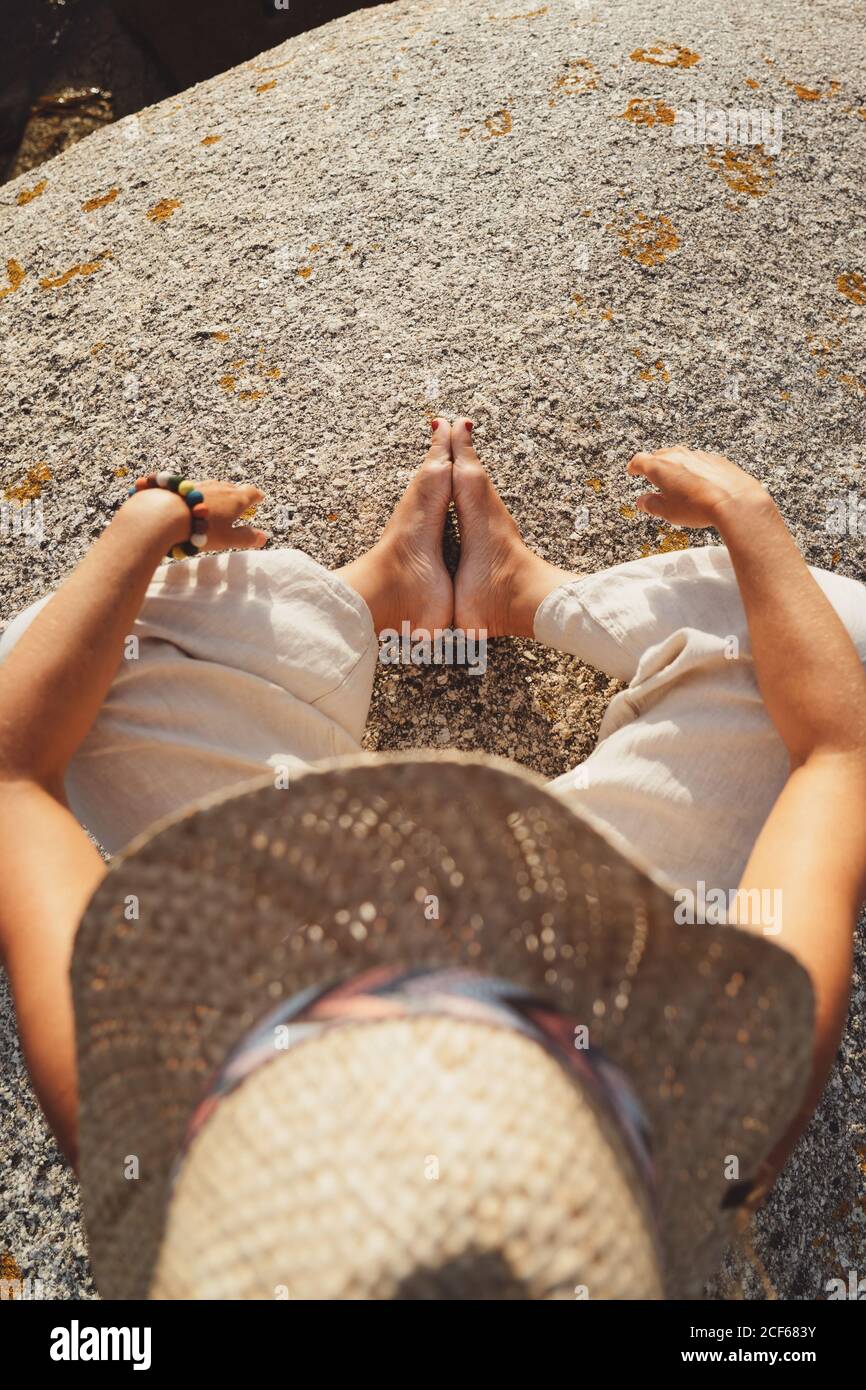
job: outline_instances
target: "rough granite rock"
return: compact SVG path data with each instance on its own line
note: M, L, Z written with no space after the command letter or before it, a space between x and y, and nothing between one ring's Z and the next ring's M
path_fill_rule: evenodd
M84 553L135 476L155 463L262 483L269 495L258 516L276 539L338 566L372 542L419 457L431 413L471 413L480 450L530 541L551 560L583 572L709 536L677 533L635 514L623 466L633 449L680 440L729 452L771 486L809 561L859 578L866 553L866 507L863 503L866 123L862 3L807 0L581 3L499 0L422 4L408 0L341 19L103 131L0 191L3 444L2 620L52 588ZM828 1278L866 1267L866 1005L863 950L859 951L850 1026L818 1116L756 1225L753 1248L737 1246L710 1292L716 1297L823 1297ZM460 671L381 672L369 730L370 747L484 747L555 775L590 751L611 684L596 673L529 643L500 641L483 682ZM0 1033L0 1151L7 1205L0 1246L56 1297L91 1295L74 1184L41 1125L6 1009ZM701 101L711 108L782 112L782 148L675 143L673 116ZM25 504L42 507L43 540L20 533Z

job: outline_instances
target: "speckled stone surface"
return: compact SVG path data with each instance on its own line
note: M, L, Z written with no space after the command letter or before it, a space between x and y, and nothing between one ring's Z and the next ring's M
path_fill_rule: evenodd
M866 518L857 526L856 502L863 498L866 110L862 39L866 5L797 0L591 4L456 0L442 4L400 3L351 15L105 130L0 191L3 450L2 620L53 587L90 545L134 476L159 460L194 474L253 478L269 492L258 516L276 538L336 567L370 545L418 459L431 413L470 413L481 452L531 543L554 562L587 572L688 540L634 513L624 465L633 450L679 440L728 452L770 485L810 562L860 577L866 552ZM598 674L528 643L496 642L484 681L459 671L381 672L368 734L371 747L481 746L555 775L590 751L611 686ZM737 1247L711 1290L714 1296L822 1298L828 1278L866 1267L864 957L860 951L850 1028L819 1114L756 1228L753 1253ZM10 1174L0 1246L52 1293L76 1297L90 1292L74 1189L34 1110L6 1009L0 1034L0 1162ZM782 112L781 148L676 143L674 113L699 111ZM42 505L43 541L13 534L12 509ZM844 503L847 529L826 525Z

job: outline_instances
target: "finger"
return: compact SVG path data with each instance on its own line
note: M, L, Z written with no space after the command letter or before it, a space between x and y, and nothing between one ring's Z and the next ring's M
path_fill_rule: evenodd
M260 549L268 542L268 534L261 530L246 526L237 526L230 529L230 543L233 549Z
M431 435L430 445L425 458L425 462L450 462L451 456L451 423L446 417L436 416L430 421Z
M652 452L652 457L664 460L675 461L681 461L684 456L693 456L695 452L687 444L677 443L677 444L665 446Z
M243 507L257 504L264 500L264 494L257 486L250 484L237 484L232 486L234 487L239 497L243 499Z
M220 487L227 490L236 491L251 489L258 492L259 490L257 485L247 481L236 481L213 478L197 481L195 485L202 488L207 487Z
M227 482L215 479L195 482L195 487L204 494L206 501L213 500L214 489L218 490L218 498L229 499L232 504L238 503L238 514L247 507L258 503L264 500L265 495L257 486L252 484Z
M242 493L236 498L230 499L227 515L230 524L240 522L252 522L260 504L260 499L248 500L246 495Z
M636 453L629 462L626 470L630 475L650 477L652 473L658 473L658 458L652 453Z
M648 492L640 496L636 502L636 508L650 515L664 518L665 514L665 501L661 493L654 492Z

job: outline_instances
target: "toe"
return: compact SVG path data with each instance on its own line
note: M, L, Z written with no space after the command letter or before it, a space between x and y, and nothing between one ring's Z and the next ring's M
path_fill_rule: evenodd
M446 417L437 416L430 421L431 437L430 446L424 459L425 463L451 463L451 423Z
M465 464L472 464L480 466L480 461L473 445L472 438L473 422L468 417L460 417L451 424L451 444L452 456L455 463Z

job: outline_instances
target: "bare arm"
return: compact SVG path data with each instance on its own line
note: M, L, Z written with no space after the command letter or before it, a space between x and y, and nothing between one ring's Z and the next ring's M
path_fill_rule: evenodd
M65 1152L74 1161L76 1152L77 1106L72 1009L68 973L75 932L82 912L106 868L99 854L66 807L62 786L67 766L92 725L120 664L125 636L130 632L153 574L171 544L184 540L190 527L187 507L176 495L154 488L128 500L84 559L25 632L0 669L0 957L9 972L24 1051L38 1097ZM247 547L263 543L261 533L231 525L242 511L261 496L256 489L205 483L211 518L208 548Z
M715 525L727 545L745 607L757 679L765 705L790 755L791 774L756 842L740 883L741 890L781 890L784 926L778 940L799 958L811 976L816 998L813 1068L799 1118L769 1160L774 1170L779 1167L816 1106L836 1054L846 1016L851 979L853 935L866 884L866 675L846 629L809 571L771 498L757 482L722 457L677 448L634 457L628 471L647 477L660 491L644 495L637 504L649 513L686 526Z
M813 1070L798 1119L773 1157L772 1166L778 1170L817 1105L836 1055L847 1014L853 963L853 940L858 914L866 892L866 675L849 635L803 561L777 510L765 495L759 521L746 506L725 506L717 524L730 552L746 608L758 683L767 708L788 750L792 772L753 848L740 885L744 889L781 887L784 918L780 939L810 971L816 996Z

